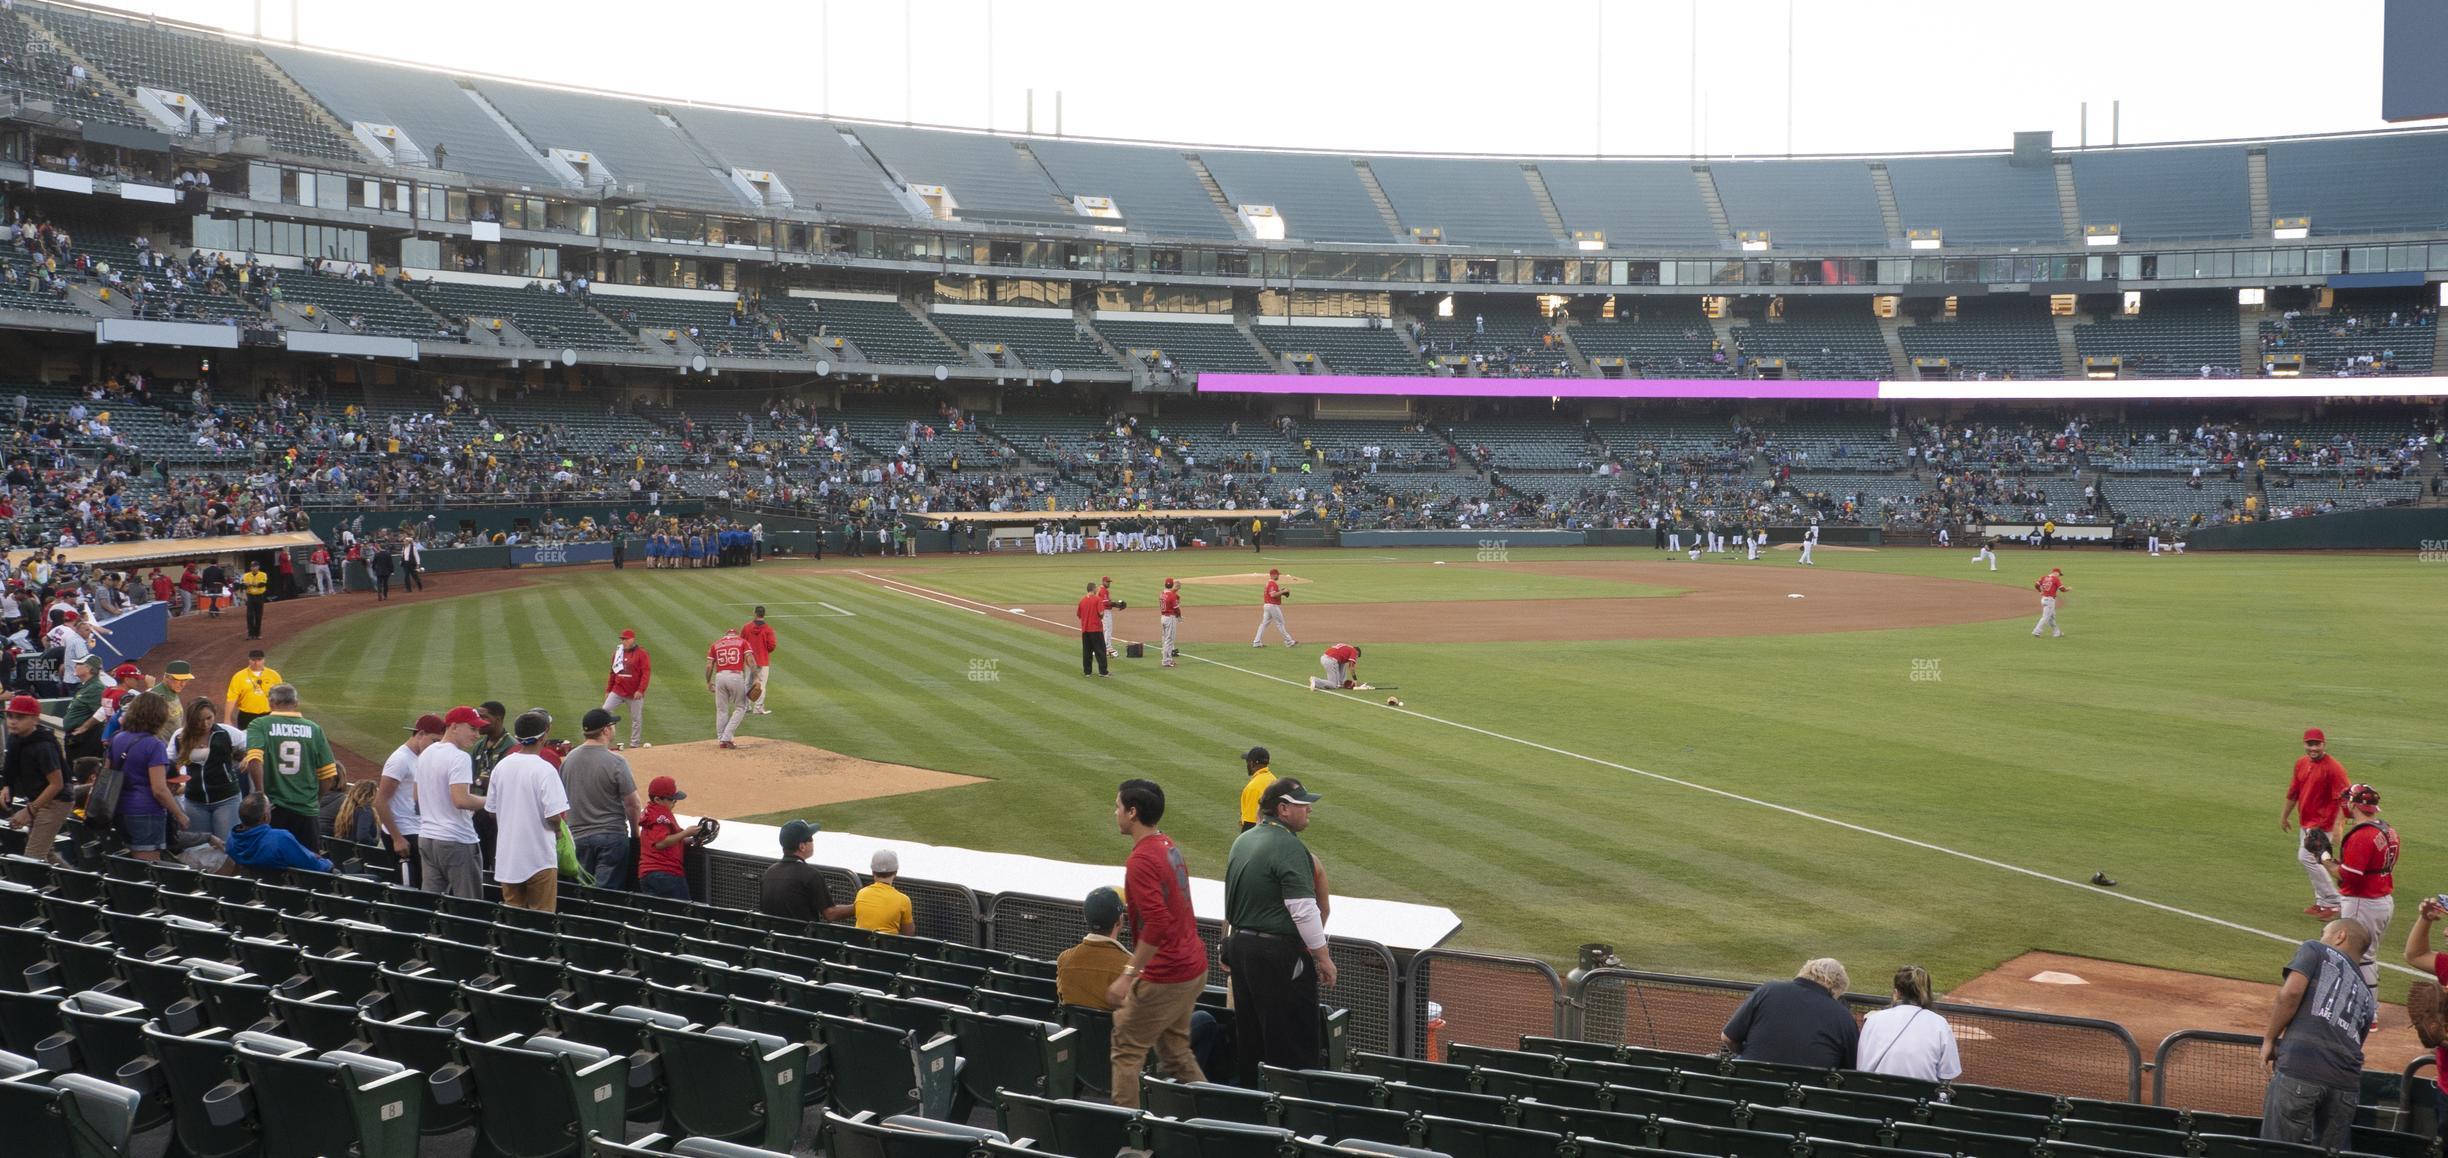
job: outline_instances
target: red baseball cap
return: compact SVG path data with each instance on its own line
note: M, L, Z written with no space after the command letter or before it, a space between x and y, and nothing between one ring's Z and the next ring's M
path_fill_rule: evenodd
M446 731L448 725L442 716L434 713L426 713L418 717L407 729L411 734L440 734Z
M61 613L63 622L73 622L79 619L79 613L73 610L66 610Z
M1110 584L1112 581L1110 576L1103 576L1100 581L1104 584Z
M1279 569L1271 569L1268 573L1270 577L1279 577L1281 573Z
M2325 744L2325 735L2321 728L2308 728L2303 735L2303 741L2307 743L2320 742Z
M485 717L473 707L462 705L451 709L444 717L445 726L465 725L482 728L485 724Z
M123 663L112 671L112 677L117 680L124 680L141 675L141 670L135 663Z
M42 713L39 701L31 695L20 694L8 699L5 710L7 715L38 716Z
M636 632L632 629L625 629L620 633L620 638L624 640L632 640L636 638Z
M686 800L686 794L678 789L675 779L669 776L660 776L651 780L647 790L650 797L678 800Z

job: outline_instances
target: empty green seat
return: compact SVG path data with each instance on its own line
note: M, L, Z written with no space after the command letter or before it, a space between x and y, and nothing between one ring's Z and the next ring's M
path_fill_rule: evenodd
M1149 1076L1142 1081L1142 1106L1150 1114L1181 1120L1199 1118L1271 1126L1271 1096L1265 1092L1205 1081L1184 1083Z
M1386 1105L1384 1081L1371 1076L1314 1069L1293 1070L1269 1065L1261 1065L1262 1084L1278 1094L1366 1107L1381 1107Z
M1420 1122L1420 1147L1455 1158L1555 1158L1563 1142L1561 1134L1477 1120L1456 1119L1439 1115L1425 1115Z
M247 1122L260 1140L263 1158L300 1158L347 1153L372 1158L412 1158L418 1151L425 1076L399 1062L346 1051L316 1052L304 1042L249 1030L234 1035L236 1067L241 1079L216 1087L206 1099L206 1113L217 1126Z
M591 1132L618 1134L623 1130L629 1081L627 1056L582 1043L538 1034L480 1039L462 1030L456 1041L473 1083L481 1150L511 1158L548 1158L579 1153Z
M961 1080L975 1100L990 1104L999 1088L1057 1098L1068 1097L1075 1091L1079 1032L1067 1027L1024 1018L995 1016L955 1007L947 1012L963 1063Z
M1279 1128L1207 1119L1174 1120L1148 1114L1140 1122L1144 1147L1156 1158L1280 1158L1281 1151L1292 1142L1291 1132Z
M452 1134L475 1124L476 1104L463 1096L465 1066L457 1049L455 1025L465 1015L446 1015L439 1020L421 1011L410 1010L387 1018L370 1009L360 1011L359 1031L373 1055L396 1060L427 1074L421 1131L429 1135Z
M706 1137L788 1151L798 1136L802 1116L801 1083L805 1080L807 1049L805 1043L725 1025L674 1027L660 1021L648 1021L645 1032L657 1051L664 1076L668 1112L673 1126L693 1137Z
M1446 1048L1447 1061L1455 1064L1471 1066L1484 1070L1496 1070L1540 1076L1561 1076L1558 1060L1554 1055L1536 1052L1456 1043Z
M1136 1123L1142 1115L1139 1110L1074 1099L1048 1099L1005 1090L994 1099L998 1127L1009 1139L1029 1141L1049 1153L1060 1155L1110 1155L1136 1144Z
M1744 1124L1747 1129L1776 1133L1798 1138L1837 1140L1867 1146L1881 1146L1889 1140L1880 1122L1876 1120L1781 1106L1749 1106Z
M1481 1092L1470 1066L1359 1051L1352 1056L1353 1071L1390 1080L1467 1093Z
M1478 1070L1475 1076L1480 1092L1491 1096L1534 1099L1552 1103L1590 1109L1609 1109L1613 1102L1613 1091L1597 1083L1515 1073L1509 1070Z
M1793 1158L1793 1140L1784 1134L1684 1122L1666 1118L1653 1119L1651 1145L1659 1149L1723 1156L1727 1158Z
M879 1121L870 1111L847 1116L825 1112L822 1127L823 1147L829 1158L968 1158L984 1141L1004 1142L1009 1140L998 1131L911 1116L893 1116Z
M83 1074L48 1072L21 1055L0 1054L0 1119L7 1122L12 1152L80 1158L125 1158L140 1097L134 1091Z
M956 1039L947 1034L921 1036L890 1025L820 1014L817 1018L833 1076L831 1099L835 1109L849 1114L869 1109L884 1117L912 1111L936 1118L950 1114L959 1075Z
M1503 1123L1509 1120L1508 1105L1506 1098L1463 1092L1458 1092L1400 1082L1386 1082L1383 1087L1384 1105L1388 1108L1415 1114L1438 1114L1462 1119Z
M236 1051L232 1033L219 1027L201 1027L185 1033L173 1033L156 1021L145 1028L146 1045L152 1059L151 1078L171 1105L173 1130L178 1146L191 1158L234 1158L253 1153L258 1143L248 1123L215 1124L205 1107L206 1096L232 1075Z
M1353 1138L1394 1145L1410 1145L1416 1138L1416 1123L1413 1116L1400 1111L1280 1096L1276 1100L1277 1124L1302 1138L1323 1138L1340 1142Z

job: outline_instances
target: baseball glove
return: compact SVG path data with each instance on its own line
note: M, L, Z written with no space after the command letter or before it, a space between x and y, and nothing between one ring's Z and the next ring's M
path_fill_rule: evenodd
M747 699L753 702L757 702L761 701L763 693L763 684L752 684L747 694Z
M2326 856L2332 852L2332 843L2328 830L2317 828L2310 828L2303 831L2302 848L2316 858Z
M1112 609L1117 610L1126 610L1129 605L1126 601L1114 601L1111 605Z

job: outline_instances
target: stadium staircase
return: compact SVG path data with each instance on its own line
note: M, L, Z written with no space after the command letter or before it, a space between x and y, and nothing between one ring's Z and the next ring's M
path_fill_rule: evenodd
M2058 157L2054 166L2058 202L2065 242L2077 244L2083 242L2082 223L2070 157ZM2069 366L2079 366L2079 362L2069 362Z
M1907 354L1902 341L1900 331L1903 319L1899 316L1877 318L1877 326L1887 348L1894 374L1901 378L1916 379L1920 376Z
M2240 364L2248 377L2259 376L2263 360L2261 348L2261 325L2265 310L2239 308L2237 317L2239 336Z
M1868 166L1885 230L1891 245L1904 242L1905 235L1890 176L1884 162L1872 161ZM1899 355L1897 363L1900 368L1906 364Z
M1579 324L1576 318L1551 323L1558 337L1559 347L1565 354L1577 374L1587 377L1598 377L1597 373L1586 356L1572 340L1572 329Z
M2249 225L2253 235L2272 227L2269 202L2267 152L2264 146L2256 146L2247 149L2246 155L2250 212ZM2248 352L2246 364L2251 366L2257 354Z
M341 121L320 100L309 93L263 52L249 52L244 55L258 65L274 87L285 92L298 108L303 109L307 118L320 125L334 137L349 144L352 149L363 156L367 151L356 140L352 127ZM371 161L379 159L366 155L364 159Z
M1693 164L1692 169L1700 194L1716 235L1721 244L1731 244L1732 230L1711 170L1706 164ZM1719 336L1722 340L1730 337L1721 320L1718 326ZM1733 349L1729 341L1726 349Z
M984 356L970 347L968 343L956 340L930 317L926 311L904 298L897 301L902 309L916 319L917 323L937 339L956 351L959 359L973 365L987 365Z
M1253 240L1252 234L1241 218L1237 208L1225 194L1201 157L1194 153L1186 153L1182 156L1211 201L1231 224L1238 238L1245 240Z
M1560 239L1569 239L1572 235L1566 227L1540 171L1535 163L1523 162L1520 167L1529 186L1543 221L1553 237Z
M2052 317L2065 375L2078 379L2084 377L2084 369L2076 338L2076 323L2081 319L2078 315Z
M1253 348L1261 352L1269 364L1271 373L1281 373L1287 371L1284 359L1258 337L1250 314L1236 308L1233 317L1233 326Z
M2448 325L2434 324L2434 346L2432 366L2436 368L2448 368Z
M1408 241L1409 233L1403 225L1371 168L1365 160L1356 158L1352 162L1359 180L1393 237L1400 241Z

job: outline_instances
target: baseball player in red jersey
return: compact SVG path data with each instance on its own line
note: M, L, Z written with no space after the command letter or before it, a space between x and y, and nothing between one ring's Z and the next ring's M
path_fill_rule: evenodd
M2393 917L2393 870L2400 852L2400 838L2380 816L2379 793L2371 785L2353 785L2342 800L2348 825L2328 866L2342 897L2339 917L2363 927L2370 937L2359 965L2364 981L2376 991L2378 977L2375 949Z
M2041 616L2032 633L2036 637L2040 637L2044 628L2053 632L2052 637L2063 637L2062 629L2057 626L2056 613L2059 595L2067 589L2061 577L2061 569L2053 568L2034 584L2034 589L2040 594Z
M2313 727L2303 734L2305 754L2296 761L2281 816L2281 828L2296 837L2296 857L2311 881L2314 897L2303 913L2327 922L2340 915L2340 895L2324 863L2349 782L2341 764L2325 751L2325 733Z
M714 696L719 747L725 749L736 748L735 737L737 727L746 712L751 681L751 670L759 660L754 647L736 628L714 641L707 654L705 673L708 690Z
M1181 613L1180 595L1175 578L1168 577L1164 581L1159 607L1161 640L1161 666L1167 668L1176 667L1176 642Z
M650 654L639 644L634 630L623 630L614 651L607 683L607 694L602 705L604 711L627 714L630 725L630 747L652 747L643 738L644 702L651 676Z
M777 643L774 631L766 619L766 608L758 604L753 610L753 619L740 628L740 634L754 647L757 660L750 691L751 711L762 715L771 715L766 699L769 688L771 657Z
M1101 615L1101 631L1105 640L1109 657L1119 655L1114 643L1112 611L1114 606L1111 591L1112 580L1110 576L1104 576L1100 579L1098 593L1106 605Z
M1109 676L1109 652L1103 625L1110 612L1110 598L1094 583L1090 583L1075 610L1082 635L1083 676Z
M1286 647L1296 646L1297 642L1289 633L1282 611L1282 601L1287 593L1281 582L1281 572L1277 569L1270 569L1262 596L1262 619L1252 643L1252 647L1261 647L1265 631L1271 623L1282 635Z
M1326 673L1324 677L1311 677L1309 683L1311 690L1327 690L1350 689L1358 686L1356 670L1362 651L1355 645L1338 643L1325 650L1321 657L1321 664Z

